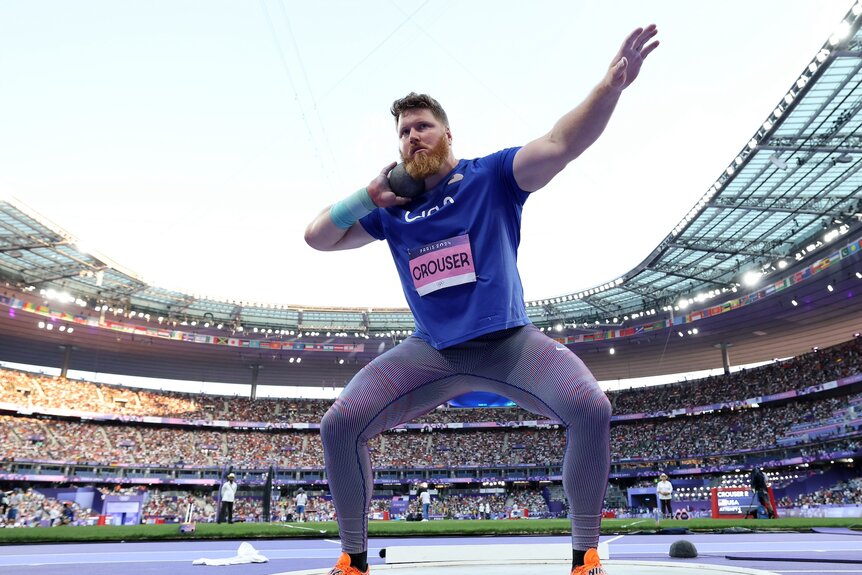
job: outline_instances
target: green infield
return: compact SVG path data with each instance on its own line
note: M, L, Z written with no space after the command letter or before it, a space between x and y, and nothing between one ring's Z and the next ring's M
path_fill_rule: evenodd
M273 523L197 524L195 533L181 534L178 524L123 526L104 526L0 529L0 544L78 542L182 540L191 539L272 539L297 537L304 538L338 538L337 525L333 522L318 523ZM388 521L372 521L369 526L369 536L375 537L480 536L531 535L567 535L570 531L569 521L564 519L541 520L508 520L486 521L478 520L462 521L448 520L424 522ZM786 518L771 520L694 519L685 521L663 520L657 525L653 519L607 519L602 521L602 533L608 534L660 533L664 530L686 529L695 532L738 532L742 529L757 531L806 531L816 527L848 528L862 530L862 518Z

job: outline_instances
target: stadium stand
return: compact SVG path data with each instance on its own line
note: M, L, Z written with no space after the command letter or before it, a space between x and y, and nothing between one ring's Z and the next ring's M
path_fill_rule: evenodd
M64 504L33 489L44 484L98 485L111 494L105 483L147 495L142 520L177 521L193 503L193 516L202 521L211 520L217 507L213 487L226 468L238 471L247 492L237 500L235 515L242 521L263 521L259 484L267 469L276 474L276 484L283 494L301 483L315 491L309 502L309 520L329 520L333 509L326 498L322 450L315 425L329 404L329 400L259 399L164 392L96 384L5 369L0 370L0 467L6 489L4 523L21 526L60 524ZM834 347L726 376L609 393L618 409L612 429L613 487L624 502L626 487L649 485L657 470L674 470L700 485L678 488L674 500L696 502L708 498L707 485L727 483L727 470L765 462L834 460L835 454L862 454L862 360L859 337ZM533 518L566 512L558 487L564 433L554 421L540 420L518 408L453 408L445 406L411 424L384 434L370 444L378 483L388 483L389 495L401 494L420 481L437 482L444 486L433 499L432 514L439 517L479 518L488 503L492 517L509 517L520 511ZM779 499L784 506L806 506L858 502L859 478L852 478ZM291 497L274 498L270 518L284 521L293 517ZM475 492L473 485L495 480L506 486L493 494ZM93 514L77 507L72 509L78 523L95 521ZM376 499L371 516L388 511L389 498ZM617 515L636 513L637 507L623 503L614 507ZM795 481L773 474L773 485L782 489ZM14 518L8 515L9 506L17 508ZM697 474L681 474L695 466Z

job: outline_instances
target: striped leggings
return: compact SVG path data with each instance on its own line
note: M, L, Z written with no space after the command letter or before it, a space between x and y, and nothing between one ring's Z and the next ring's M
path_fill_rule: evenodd
M603 501L610 465L609 429L611 410L610 403L583 362L571 351L545 335L531 324L486 335L443 350L436 350L422 339L412 336L368 364L350 382L320 422L328 481L337 515L343 552L357 553L367 550L367 516L373 488L373 479L368 441L383 432L429 412L442 403L469 391L490 391L511 399L524 409L562 422L566 431L566 448L563 463L563 484L569 503L573 549L584 550L597 546Z

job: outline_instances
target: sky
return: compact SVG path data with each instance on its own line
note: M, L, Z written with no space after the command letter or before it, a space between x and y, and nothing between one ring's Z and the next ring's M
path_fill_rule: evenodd
M851 0L731 0L700 4L685 0L551 1L457 0L259 0L75 0L0 0L0 197L21 202L76 237L80 245L155 285L203 296L301 306L400 307L407 305L384 242L343 253L317 253L303 242L304 227L328 205L363 187L398 154L390 104L410 91L427 92L440 101L449 115L456 157L473 158L541 136L600 81L623 39L635 27L658 24L661 46L648 57L636 82L624 94L601 140L526 202L519 262L527 300L557 296L611 281L641 263L706 191L763 122L852 6Z

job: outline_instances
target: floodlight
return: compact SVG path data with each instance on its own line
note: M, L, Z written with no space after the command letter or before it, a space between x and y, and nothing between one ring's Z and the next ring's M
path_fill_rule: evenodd
M744 275L742 280L745 285L749 286L753 286L757 284L762 274L759 272L753 270L748 272Z
M851 28L849 23L843 20L835 31L830 37L828 41L830 45L835 46L839 44L849 36L850 30Z

